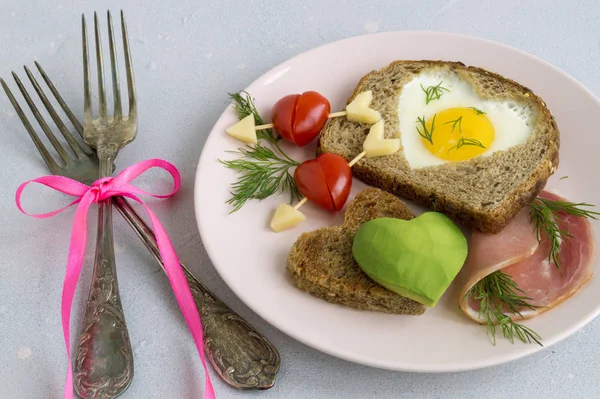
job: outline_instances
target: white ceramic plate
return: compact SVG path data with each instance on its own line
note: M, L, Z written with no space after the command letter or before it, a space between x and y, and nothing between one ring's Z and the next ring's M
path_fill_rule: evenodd
M455 290L450 289L435 307L421 316L402 316L360 311L328 303L296 289L285 274L287 252L300 233L341 222L342 214L331 216L310 203L301 208L309 220L292 229L278 234L269 230L268 223L277 204L286 201L286 197L273 197L261 202L251 200L238 213L228 214L231 209L226 201L237 175L216 161L233 157L224 151L237 149L242 145L225 134L225 129L237 121L233 110L229 107L217 121L204 147L197 171L195 186L196 216L203 243L215 267L228 285L256 313L283 332L316 349L351 361L388 369L422 372L450 372L480 368L507 362L542 350L538 345L517 343L513 345L502 339L493 347L484 328L466 318L458 308ZM429 32L391 32L352 38L319 47L286 61L260 77L246 89L255 98L257 107L266 121L270 120L270 110L275 101L287 94L316 90L331 100L332 111L342 110L359 79L371 70L380 69L396 59L427 59L457 61L485 68L515 80L530 88L544 99L555 116L561 132L560 167L546 186L572 200L600 204L600 191L596 183L600 162L597 151L600 146L600 138L590 126L595 126L600 112L600 102L591 92L559 69L526 53L497 43L460 35ZM547 347L569 336L597 316L600 311L600 279L594 278L576 296L554 309L526 323L543 337L543 343ZM302 149L286 147L290 155L300 160L314 157L314 145ZM351 198L365 186L355 178ZM568 179L558 180L568 174Z

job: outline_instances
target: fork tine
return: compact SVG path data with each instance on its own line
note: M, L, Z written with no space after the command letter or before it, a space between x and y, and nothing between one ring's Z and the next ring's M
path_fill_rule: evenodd
M114 117L119 119L122 115L122 109L119 78L118 71L118 66L116 60L116 48L114 38L114 33L112 17L110 11L107 12L108 30L109 39L110 55L111 63L112 79L114 103Z
M56 174L56 171L59 170L59 166L54 159L47 150L43 143L41 141L18 103L9 88L6 84L4 80L0 78L0 82L13 107L18 115L39 152L51 172Z
M95 35L96 56L97 60L98 88L99 90L99 117L102 118L106 116L107 107L106 102L106 94L104 80L104 76L103 61L101 39L100 27L98 21L97 13L95 11L94 15Z
M87 31L86 23L85 19L85 15L82 14L82 41L83 53L84 95L84 118L90 120L92 119L92 108L91 81L89 63Z
M39 85L37 81L27 66L23 67L33 86L48 112L58 128L63 135L67 142L74 152L78 158L86 155L83 150L79 144L73 137L56 112L54 108Z
M71 159L63 147L57 139L45 121L43 117L39 112L37 107L32 100L24 86L19 78L14 71L12 74L16 82L18 87L26 101L39 124L42 129L55 149L58 153L62 160L66 163Z
M131 59L129 40L125 19L124 13L121 9L121 19L123 42L125 57L126 71L128 88L129 106L129 118L137 118L137 107L136 94L133 69Z
M67 105L66 103L40 64L35 60L35 64L41 75L57 101L73 125L80 135L82 136L83 132L83 128L81 124Z

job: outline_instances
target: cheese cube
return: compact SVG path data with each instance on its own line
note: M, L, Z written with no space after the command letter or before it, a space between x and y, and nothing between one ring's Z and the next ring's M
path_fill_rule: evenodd
M288 204L280 204L277 208L273 216L271 221L270 226L275 232L279 232L292 227L298 224L306 219L305 215Z

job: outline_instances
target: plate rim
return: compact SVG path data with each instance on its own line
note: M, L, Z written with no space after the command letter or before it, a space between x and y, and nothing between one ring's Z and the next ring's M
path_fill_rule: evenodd
M227 112L232 105L228 104L212 126L209 134L204 143L198 159L194 181L194 212L197 226L203 246L213 266L221 278L242 303L268 324L295 340L307 346L329 355L355 363L381 369L404 372L424 373L433 374L472 371L500 365L519 360L549 348L569 337L580 330L600 315L600 302L588 316L580 319L569 327L548 340L544 340L544 346L532 345L527 345L526 349L516 354L499 353L498 355L482 361L475 361L463 366L445 363L433 367L429 365L420 365L405 367L389 364L385 361L376 362L347 353L336 352L325 345L304 339L301 334L296 334L274 318L270 317L245 299L245 295L234 288L227 277L223 274L214 259L211 249L204 245L204 236L209 233L201 223L201 213L199 205L200 186L198 177L202 169L202 160L205 159L209 142L215 138L214 127L220 123L222 119L227 117ZM451 37L475 41L488 45L500 47L543 64L568 79L570 83L583 90L596 104L600 109L600 99L588 88L568 73L549 62L535 55L510 45L493 40L467 34L441 31L423 30L398 30L364 34L360 34L322 44L297 54L274 66L258 76L242 90L250 92L254 86L276 71L294 63L297 59L312 53L350 41L366 38L372 38L376 41L378 37L402 35L427 35ZM596 264L600 263L600 259L595 260ZM386 66L382 65L378 69Z

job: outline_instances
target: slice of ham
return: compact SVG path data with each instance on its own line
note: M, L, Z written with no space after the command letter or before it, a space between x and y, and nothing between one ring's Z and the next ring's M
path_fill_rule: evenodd
M461 274L463 284L459 299L461 308L466 315L480 323L487 323L486 319L479 317L479 303L476 299L463 300L470 289L479 281L493 272L500 270L511 276L519 288L524 291L524 296L531 298L530 305L541 307L534 310L524 309L520 315L510 315L512 319L531 318L556 306L576 293L593 275L593 263L595 256L595 244L591 225L586 218L560 213L558 223L560 228L569 232L572 236L561 241L560 270L548 258L551 245L550 240L542 233L540 243L536 238L534 226L531 220L530 210L527 206L504 230L494 235L474 231L469 239L469 253ZM567 201L553 193L541 192L540 197L551 200Z

